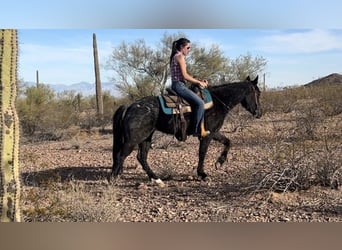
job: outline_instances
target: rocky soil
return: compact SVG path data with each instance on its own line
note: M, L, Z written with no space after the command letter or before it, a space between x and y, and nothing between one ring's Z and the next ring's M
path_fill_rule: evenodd
M183 143L178 142L173 137L156 133L148 159L152 169L164 179L165 187L160 187L157 183L150 182L136 159L136 150L126 159L122 176L113 183L108 183L107 177L111 169L112 160L111 156L112 138L111 134L85 132L75 129L61 141L48 141L32 143L24 140L21 145L22 213L24 221L115 221L136 222L140 221L163 222L255 222L342 221L342 194L340 186L335 187L313 184L302 190L288 190L284 188L285 193L271 185L266 185L265 181L276 168L299 167L304 170L325 163L325 169L331 167L336 175L341 167L341 116L325 120L317 129L324 129L325 136L316 130L317 138L307 138L302 135L292 113L281 116L267 114L258 120L230 116L221 132L231 139L232 145L227 161L220 167L215 167L215 162L222 149L220 144L212 141L205 163L205 170L209 177L206 181L199 180L196 175L198 140L192 137Z

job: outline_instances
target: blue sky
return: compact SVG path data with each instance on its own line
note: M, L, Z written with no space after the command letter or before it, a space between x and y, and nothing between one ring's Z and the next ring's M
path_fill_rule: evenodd
M124 40L128 42L143 38L151 46L158 43L164 31L171 33L182 31L193 41L205 46L214 43L218 44L230 59L250 52L254 56L263 56L268 62L266 72L266 83L271 87L278 87L303 84L331 73L341 73L342 45L342 0L260 0L256 1L242 0L174 0L170 1L152 0L127 0L123 1L101 0L94 1L74 0L30 0L4 1L1 6L0 27L19 29L20 56L19 61L19 76L26 81L35 81L35 72L39 69L41 81L47 83L57 83L69 84L82 81L93 82L92 34L96 32L99 51L100 63L104 66L113 47ZM112 73L101 68L101 80L106 82Z
M104 67L114 47L123 41L133 42L139 39L145 39L146 43L152 46L157 45L165 32L172 34L182 30L190 40L204 47L213 44L218 44L228 58L234 59L239 56L249 53L253 56L262 56L267 60L266 77L266 84L270 87L280 87L303 84L332 73L342 73L341 61L342 57L342 29L333 30L328 29L196 29L62 29L19 29L19 46L20 50L19 63L19 77L26 81L35 81L36 70L39 70L40 82L52 84L70 84L83 81L94 82L94 73L92 43L92 34L96 32L101 67L100 71L102 81L108 81L113 73Z
M114 1L110 0L98 0L94 1L88 0L17 0L15 1L2 1L1 8L0 24L4 27L29 28L140 28L268 28L341 28L341 16L342 2L337 0L237 0L137 0Z

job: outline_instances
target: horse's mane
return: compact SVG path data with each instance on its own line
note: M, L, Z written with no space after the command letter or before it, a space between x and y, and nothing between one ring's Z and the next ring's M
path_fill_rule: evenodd
M210 85L208 88L209 91L216 93L220 93L226 96L233 96L238 94L239 95L245 92L243 91L247 89L248 89L249 83L251 82L246 81L242 81L240 82L226 82L219 85Z
M221 84L217 85L209 85L208 89L213 90L220 90L221 88L224 89L228 89L226 88L233 89L239 89L244 86L246 86L247 81L242 81L240 82L225 82Z
M246 81L242 81L240 82L229 82L223 83L219 85L210 85L208 88L209 92L213 95L214 99L222 100L226 100L229 102L228 106L233 106L240 102L247 92L251 83L252 82Z

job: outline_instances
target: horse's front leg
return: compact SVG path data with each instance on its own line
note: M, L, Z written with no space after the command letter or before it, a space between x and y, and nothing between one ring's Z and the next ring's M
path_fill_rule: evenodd
M223 144L224 146L223 150L222 151L215 164L216 167L221 166L226 161L228 152L231 144L229 139L225 136L220 133L221 132L217 132L213 134L213 138L214 140L219 142Z
M199 177L204 180L207 176L207 175L204 171L204 162L208 148L209 145L212 139L213 134L210 134L210 135L200 140L199 151L199 158L197 170L197 173Z
M147 158L148 152L151 146L151 141L152 135L144 141L139 144L139 148L137 156L137 158L140 163L150 179L151 180L157 180L159 179L149 166L147 160Z

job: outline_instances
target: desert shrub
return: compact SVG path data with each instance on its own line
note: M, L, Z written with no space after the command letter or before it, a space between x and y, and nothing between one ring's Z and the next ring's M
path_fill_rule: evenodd
M302 87L273 91L262 92L262 103L265 113L270 112L274 113L277 117L282 113L290 113L283 117L288 125L281 127L277 126L278 123L274 123L273 131L270 131L269 144L265 144L266 150L269 153L257 161L258 169L251 175L250 182L254 183L253 186L255 191L266 190L274 192L280 192L302 190L307 189L313 186L321 186L335 188L341 186L342 174L342 169L341 146L339 140L340 125L334 123L333 127L328 127L327 122L338 120L336 116L340 114L342 102L340 96L342 85L321 85L323 86Z
M323 117L319 111L314 109L310 108L303 108L300 112L296 112L295 117L295 125L294 130L297 138L306 139L318 139L319 135L316 134L316 128L321 124L323 120Z
M20 121L22 129L25 134L32 135L38 130L43 128L45 126L44 122L46 117L50 112L50 108L55 94L47 85L39 84L41 85L26 88L24 92L25 97L18 98L17 103L17 108Z
M340 155L341 149L341 145L331 142L325 141L307 141L303 140L289 143L279 141L275 144L266 146L271 148L267 149L268 154L261 159L258 163L261 167L259 171L254 174L252 180L254 180L254 187L255 191L265 190L279 192L305 190L313 186L320 186L336 188L341 184L341 169L342 159Z
M114 111L122 101L120 100L117 102L116 98L112 96L107 92L103 92L104 112L103 117L97 117L96 108L95 95L84 97L80 94L72 91L67 91L56 94L48 85L40 84L36 86L29 87L25 86L21 86L21 94L17 101L17 107L22 131L24 136L41 140L50 139L56 140L62 138L64 131L71 127L78 126L81 128L89 130L94 127L104 127L110 124Z
M95 95L86 97L84 100L84 104L82 105L82 109L80 125L82 128L89 129L93 127L103 127L111 124L114 112L119 105L120 104L120 100L115 97L114 97L108 92L103 92L102 94L103 102L103 106L104 112L103 117L98 117L96 113L96 99Z
M21 127L24 135L30 137L37 136L41 139L57 139L61 137L61 131L73 125L77 125L79 122L79 113L81 96L71 92L66 92L58 94L58 95L46 85L40 84L37 86L29 87L24 91L24 95L20 96L17 101L17 110L18 110Z
M308 189L311 185L314 174L314 172L308 168L309 165L307 159L311 153L309 150L303 151L305 147L300 143L280 143L280 142L267 151L269 154L259 163L266 167L257 173L255 180L257 180L257 190L269 190L279 192L291 191Z
M113 115L115 110L117 106L117 100L115 97L111 96L109 92L105 92L101 95L103 95L103 100L104 114L103 121L104 125L111 124Z
M42 125L42 131L50 132L52 133L56 131L66 129L73 125L77 125L79 122L79 115L81 107L80 99L81 101L81 96L77 94L77 95L73 92L64 92L57 95L50 104L50 107L48 107L49 113L45 115Z
M324 143L317 153L318 157L317 157L315 162L316 168L316 174L315 176L316 180L320 185L334 188L338 188L341 184L342 178L342 167L341 144L333 145L328 141L327 136L324 136Z
M295 108L295 103L300 99L306 98L306 93L303 88L286 88L288 89L278 90L272 90L263 92L261 96L261 100L264 113L271 112L280 112L287 113L291 112L296 109Z
M342 90L342 86L341 84L339 85L331 85L321 86L311 87L310 89L314 92L315 92L318 99L318 102L316 103L320 108L326 116L334 116L340 114L342 111L342 101L341 94Z
M340 94L342 90L342 85L320 85L322 86L303 87L293 87L280 90L272 90L263 92L261 96L261 100L264 113L271 112L279 112L288 113L293 111L297 111L301 112L303 108L310 109L317 109L321 110L324 116L333 116L338 114L342 112L342 101L340 97Z
M24 221L29 222L114 222L119 219L120 209L119 203L116 198L116 188L110 185L100 185L96 188L87 186L85 183L72 181L62 185L54 180L50 181L46 179L44 184L41 184L39 188L32 188L23 193L23 202L25 199L25 204L22 212Z

